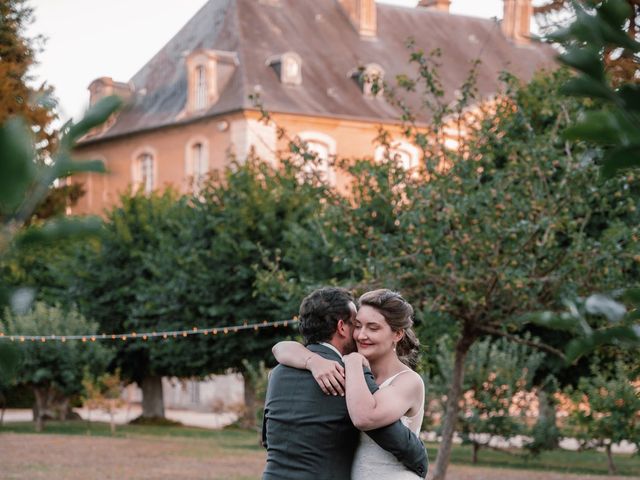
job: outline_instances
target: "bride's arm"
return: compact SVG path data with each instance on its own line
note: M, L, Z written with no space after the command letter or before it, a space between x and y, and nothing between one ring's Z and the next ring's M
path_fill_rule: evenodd
M365 359L359 353L353 353L344 357L346 376L346 399L348 411L354 425L360 430L366 431L388 425L398 420L410 410L418 393L417 384L412 375L402 375L392 384L371 394L364 377L363 368Z
M344 396L344 368L338 362L326 359L319 355L309 350L303 345L297 342L291 341L280 341L272 348L272 352L278 363L295 368L309 370L318 384L325 394Z

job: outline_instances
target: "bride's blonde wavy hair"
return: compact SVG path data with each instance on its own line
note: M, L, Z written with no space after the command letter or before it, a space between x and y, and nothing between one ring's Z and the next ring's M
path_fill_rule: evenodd
M396 347L396 351L398 356L401 361L411 368L415 370L418 360L420 343L413 329L413 307L398 293L388 289L378 289L364 294L358 299L359 306L367 305L373 308L383 316L393 331L403 331L404 335L398 343Z

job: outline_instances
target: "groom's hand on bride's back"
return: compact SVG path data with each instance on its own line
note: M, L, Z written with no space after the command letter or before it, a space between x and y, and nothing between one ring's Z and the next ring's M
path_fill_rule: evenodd
M345 374L344 368L339 362L326 359L319 355L314 355L307 361L307 367L324 393L328 395L337 395L344 396Z

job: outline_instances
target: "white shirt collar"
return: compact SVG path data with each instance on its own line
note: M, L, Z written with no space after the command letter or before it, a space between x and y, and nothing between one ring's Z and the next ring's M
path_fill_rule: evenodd
M343 356L342 355L336 347L329 343L325 342L320 342L319 344L329 348L336 352L342 360Z

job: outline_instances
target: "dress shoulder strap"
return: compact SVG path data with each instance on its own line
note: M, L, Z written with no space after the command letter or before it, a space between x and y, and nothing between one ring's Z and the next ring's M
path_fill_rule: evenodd
M383 382L380 386L381 389L384 386L388 386L395 378L404 373L409 372L413 372L413 370L407 369L405 369L390 377Z

